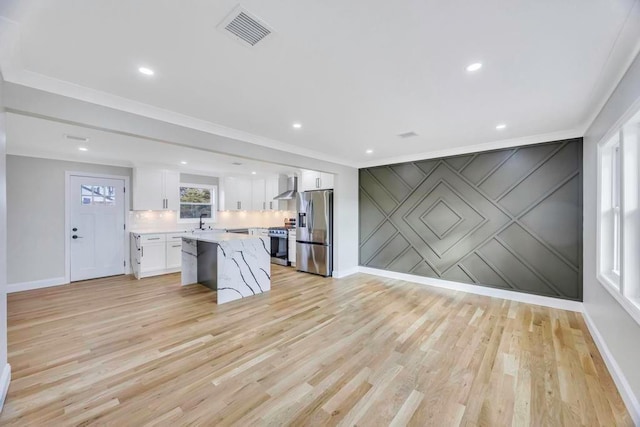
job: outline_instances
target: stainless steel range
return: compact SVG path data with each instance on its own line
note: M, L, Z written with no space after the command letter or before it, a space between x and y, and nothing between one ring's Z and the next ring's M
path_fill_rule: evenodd
M268 234L270 238L271 263L287 266L289 265L288 256L288 230L284 227L270 227L268 230Z

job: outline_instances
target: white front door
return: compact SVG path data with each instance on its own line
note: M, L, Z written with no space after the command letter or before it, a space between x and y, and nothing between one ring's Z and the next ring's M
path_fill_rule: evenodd
M69 202L69 228L70 250L70 281L76 281L108 276L124 274L125 270L124 262L125 258L124 252L125 232L124 180L71 175L70 179Z

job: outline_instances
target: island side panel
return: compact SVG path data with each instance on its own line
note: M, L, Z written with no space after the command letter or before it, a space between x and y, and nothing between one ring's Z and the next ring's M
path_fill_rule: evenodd
M200 240L197 241L197 281L198 283L207 287L212 290L216 291L218 287L218 248L219 244Z
M181 278L181 285L183 286L197 283L197 264L198 260L197 245L197 240L189 238L183 237L182 242L182 255Z
M218 284L217 303L221 304L249 296L257 295L270 290L270 254L267 248L268 240L264 237L256 237L255 239L233 240L218 243Z

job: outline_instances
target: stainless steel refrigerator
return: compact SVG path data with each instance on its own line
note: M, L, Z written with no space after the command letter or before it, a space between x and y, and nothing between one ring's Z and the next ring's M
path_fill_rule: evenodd
M296 234L296 270L326 276L332 276L333 249L332 245L333 233L333 190L317 190L297 193L297 207L298 217Z

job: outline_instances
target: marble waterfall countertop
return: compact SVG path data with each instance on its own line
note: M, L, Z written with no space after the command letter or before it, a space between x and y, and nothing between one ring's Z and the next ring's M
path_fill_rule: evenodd
M182 285L198 283L217 291L217 303L220 304L270 291L270 243L267 237L229 233L211 232L202 232L182 236Z

